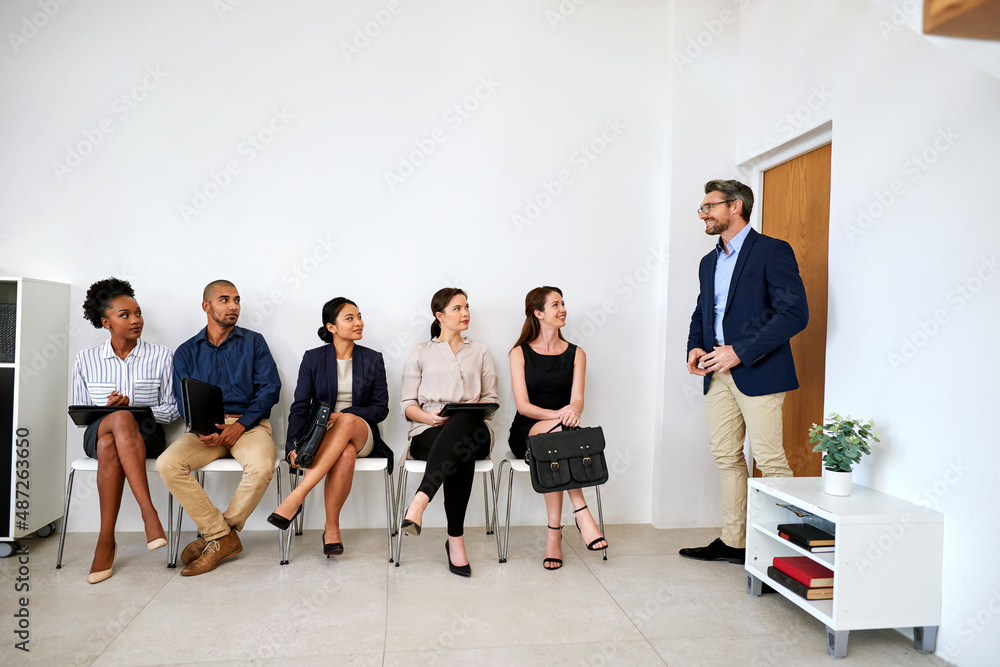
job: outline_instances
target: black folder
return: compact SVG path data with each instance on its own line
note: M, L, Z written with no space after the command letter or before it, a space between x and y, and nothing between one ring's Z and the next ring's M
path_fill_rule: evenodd
M224 424L225 415L222 388L188 377L181 380L182 388L182 399L186 431L198 435L209 435L222 432L215 424Z
M499 409L500 405L497 403L448 403L440 410L439 415L446 417L454 415L460 412L474 412L482 419L486 419Z
M118 406L70 405L68 409L68 414L77 426L88 426L95 421L114 412L125 410L132 413L136 420L140 425L147 421L155 421L150 407Z

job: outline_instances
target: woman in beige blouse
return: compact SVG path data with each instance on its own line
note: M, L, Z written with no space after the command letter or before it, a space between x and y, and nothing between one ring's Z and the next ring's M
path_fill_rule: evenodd
M435 293L430 304L435 320L431 326L431 339L414 347L411 351L405 365L401 388L401 408L409 423L410 454L414 458L427 461L426 470L418 490L407 511L401 527L407 534L419 535L423 512L440 487L445 486L445 506L448 528L448 540L445 545L451 572L463 576L471 576L471 570L464 546L464 520L473 484L475 460L488 457L493 437L492 431L484 420L470 413L460 413L450 417L438 415L446 403L498 402L497 376L493 359L487 345L461 336L469 328L470 312L465 292L457 288L444 288Z

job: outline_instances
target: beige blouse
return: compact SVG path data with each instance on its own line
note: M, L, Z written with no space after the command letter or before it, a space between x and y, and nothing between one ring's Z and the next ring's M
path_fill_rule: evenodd
M403 415L409 406L416 405L426 412L432 412L441 408L447 403L498 402L498 381L494 361L487 345L481 342L465 338L458 348L457 353L453 353L449 344L434 338L413 347L405 363L400 392L400 404ZM410 439L431 426L411 420L408 435Z

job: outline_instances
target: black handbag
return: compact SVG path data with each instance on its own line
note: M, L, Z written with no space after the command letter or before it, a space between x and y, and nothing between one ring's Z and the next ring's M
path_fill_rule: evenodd
M295 444L296 457L295 464L302 468L309 468L319 448L321 442L326 432L332 409L330 404L312 398L306 423L302 434Z
M606 482L609 478L604 451L606 443L600 426L595 427L571 429L528 436L525 460L529 468L533 489L539 493L547 493L598 485Z

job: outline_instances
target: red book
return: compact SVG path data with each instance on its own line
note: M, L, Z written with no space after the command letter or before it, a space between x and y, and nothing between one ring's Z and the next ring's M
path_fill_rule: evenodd
M774 557L773 566L780 571L786 574L809 588L829 587L833 585L834 572L828 568L805 556L798 556L794 557Z

